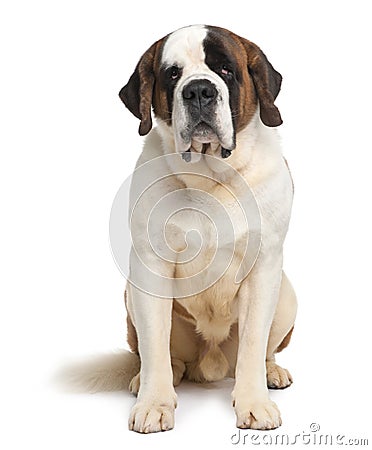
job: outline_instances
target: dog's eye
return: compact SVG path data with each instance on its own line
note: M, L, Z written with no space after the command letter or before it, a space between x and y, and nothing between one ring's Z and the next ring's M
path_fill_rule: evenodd
M220 73L224 76L228 76L232 75L233 72L231 70L227 65L222 65L221 70L220 68Z
M172 80L175 80L179 78L180 76L181 71L180 70L177 66L172 66L169 71L169 75Z

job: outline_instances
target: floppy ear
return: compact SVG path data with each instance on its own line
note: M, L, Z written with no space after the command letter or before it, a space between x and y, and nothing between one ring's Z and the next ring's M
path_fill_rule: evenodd
M152 127L151 110L153 91L155 81L154 68L154 60L158 42L156 42L143 54L127 84L119 91L119 96L125 105L135 116L141 120L139 128L139 132L140 136L148 134Z
M281 125L282 121L280 113L274 102L280 90L282 79L281 74L275 70L259 47L246 39L240 38L246 50L248 61L248 70L252 77L259 100L260 110L260 116L263 123L270 127L275 127Z

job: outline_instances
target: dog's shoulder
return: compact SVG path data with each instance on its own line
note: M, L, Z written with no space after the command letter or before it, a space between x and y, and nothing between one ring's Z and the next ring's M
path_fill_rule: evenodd
M141 213L136 218L138 222L147 222L142 218L147 217L146 213L150 214L152 206L169 193L184 186L182 184L174 174L167 161L167 157L164 153L163 148L163 144L158 132L157 128L153 128L145 140L142 151L137 161L135 169L132 175L131 181L130 200L131 208L140 207Z
M157 128L153 128L146 138L143 146L142 151L136 163L136 168L156 158L163 156L164 152L163 153L162 141Z

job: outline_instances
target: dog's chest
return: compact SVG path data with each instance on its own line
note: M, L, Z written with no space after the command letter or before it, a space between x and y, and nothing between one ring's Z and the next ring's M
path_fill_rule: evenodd
M237 306L236 295L240 285L237 281L237 274L246 249L246 245L249 234L246 217L237 203L225 193L224 196L199 194L193 191L189 206L173 216L168 223L167 241L177 249L179 255L175 269L175 277L184 279L188 286L187 290L189 295L185 298L176 300L183 306L194 319L197 330L207 339L213 339L218 342L227 337L231 326L237 319Z

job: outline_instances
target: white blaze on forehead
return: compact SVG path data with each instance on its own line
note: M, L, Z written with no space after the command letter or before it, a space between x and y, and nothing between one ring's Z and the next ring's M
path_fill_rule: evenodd
M162 62L167 65L177 65L181 67L191 63L198 64L205 62L205 54L203 46L203 42L206 37L207 33L206 27L202 25L194 25L188 27L182 28L170 34L165 43L163 49Z
M182 74L175 87L173 94L172 125L176 151L181 153L190 149L193 137L190 133L190 117L188 109L185 106L183 94L183 89L191 80L202 79L210 80L216 88L218 92L215 109L215 123L211 125L219 141L219 144L225 148L232 149L235 145L233 124L229 102L229 92L226 84L219 75L209 68L205 61L206 56L203 45L208 33L207 27L202 25L194 25L188 27L182 28L170 34L164 44L162 55L162 64L168 67L175 65L182 69Z

